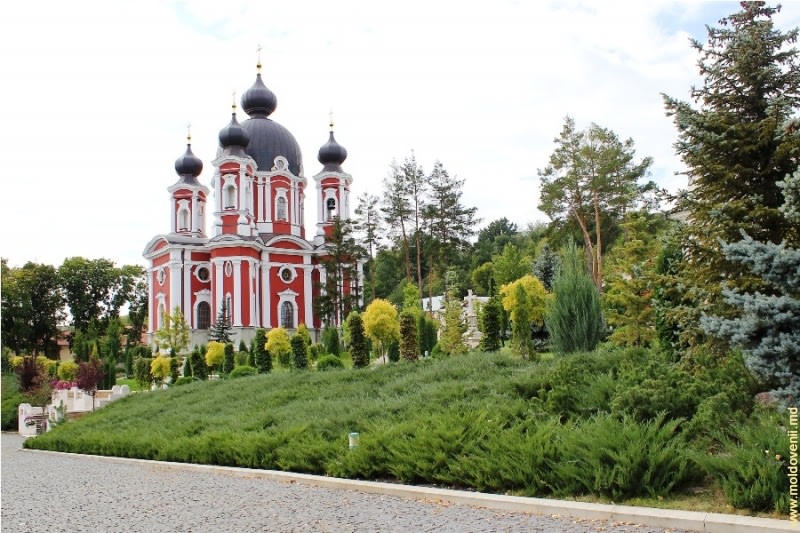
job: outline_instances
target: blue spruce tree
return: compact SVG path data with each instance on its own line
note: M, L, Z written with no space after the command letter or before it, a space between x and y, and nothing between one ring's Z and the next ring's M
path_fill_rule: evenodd
M762 382L783 406L795 404L800 400L800 249L790 246L786 239L779 244L755 241L744 233L744 239L735 243L722 243L722 249L726 259L743 266L764 280L765 284L774 291L770 294L759 292L745 292L729 287L722 291L726 303L740 310L739 317L727 319L716 316L703 316L701 323L706 332L728 340L732 346L741 348L746 365ZM786 201L780 211L795 230L788 238L796 238L800 222L800 168L780 183Z

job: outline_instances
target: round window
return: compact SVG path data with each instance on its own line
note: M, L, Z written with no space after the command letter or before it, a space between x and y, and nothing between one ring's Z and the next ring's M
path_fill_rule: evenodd
M233 267L231 261L226 261L224 267L224 272L226 277L230 277L232 275Z
M292 280L293 276L291 269L285 267L281 270L280 275L281 279L285 282L289 282Z
M197 277L200 281L207 282L210 278L210 273L208 268L204 266L202 266L197 269L196 273Z
M164 267L157 269L157 280L159 284L159 285L163 285L165 281L165 272L163 268Z

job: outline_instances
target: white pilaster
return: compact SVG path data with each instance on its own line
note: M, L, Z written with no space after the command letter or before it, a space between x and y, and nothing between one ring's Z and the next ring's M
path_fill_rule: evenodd
M221 307L221 303L224 299L223 288L223 265L224 261L216 258L213 262L215 272L214 275L214 292L212 296L212 315L211 319L212 323L215 322L219 314ZM230 310L227 311L230 315Z
M231 310L233 317L233 326L240 327L242 326L242 296L241 275L242 261L237 259L232 260L233 268L234 287L233 296L233 307L235 311Z
M268 328L272 328L271 311L271 307L269 304L269 296L271 292L270 275L271 266L267 265L262 265L261 277L262 279L262 310L264 317L262 324L263 327Z
M182 267L181 260L181 250L174 250L170 252L170 260L168 265L170 285L169 290L169 303L167 312L172 313L174 306L181 306L181 285L182 287L181 272Z
M191 232L194 236L200 233L203 233L199 231L200 226L199 219L198 196L198 191L192 191L191 212Z
M171 222L170 226L171 230L171 234L176 232L176 224L177 212L175 204L175 200L171 194L169 198L170 204L170 216Z
M153 268L148 268L147 271L148 295L148 300L150 308L148 310L148 332L154 332L155 330L154 324L156 319L157 303L154 298L153 276L154 270Z
M191 287L191 251L186 250L184 258L183 271L183 295L182 310L186 323L190 325L194 323L193 310L191 304L191 298L192 294Z
M312 300L312 276L313 266L309 265L303 265L304 277L304 313L305 317L304 322L308 328L314 328ZM305 259L309 259L308 255Z

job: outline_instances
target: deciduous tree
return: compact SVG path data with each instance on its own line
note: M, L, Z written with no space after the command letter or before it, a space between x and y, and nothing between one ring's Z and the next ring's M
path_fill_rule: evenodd
M189 344L189 327L179 306L175 306L172 313L165 312L163 318L163 326L155 332L155 340L159 348L163 350L167 350L171 353L177 354L184 350Z
M393 342L399 341L399 322L397 310L390 302L382 299L375 299L367 307L364 313L363 318L364 331L372 340L377 349L380 356L385 356L389 346Z

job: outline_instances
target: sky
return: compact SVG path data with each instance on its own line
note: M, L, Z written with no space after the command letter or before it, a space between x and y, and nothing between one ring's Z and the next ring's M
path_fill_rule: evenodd
M92 0L72 2L43 0L39 2L5 2L0 17L0 153L3 162L0 213L0 254L14 267L29 261L60 265L66 257L107 258L118 264L146 264L141 255L147 242L170 229L169 186L175 182L174 162L185 150L187 124L191 124L192 151L205 162L200 181L209 186L219 130L228 124L233 91L239 96L254 83L259 45L265 83L279 98L271 118L291 131L300 145L311 192L306 199L307 236L313 236L316 210L312 176L322 169L315 156L327 139L329 115L333 110L336 140L350 153L342 168L353 176L351 206L363 192L379 195L393 159L399 161L413 154L426 171L439 159L450 174L464 180L463 204L477 207L482 226L504 216L521 227L549 219L537 209L540 194L537 170L545 167L567 114L583 129L593 122L634 140L637 157L654 157L650 178L671 192L686 186L680 160L674 155L675 127L664 111L662 93L687 100L691 85L699 83L696 52L689 45L690 37L705 40L705 27L738 10L738 2L613 2L439 1L369 2L356 0L273 2L239 0L159 1ZM775 20L778 29L800 27L800 2L789 2Z

